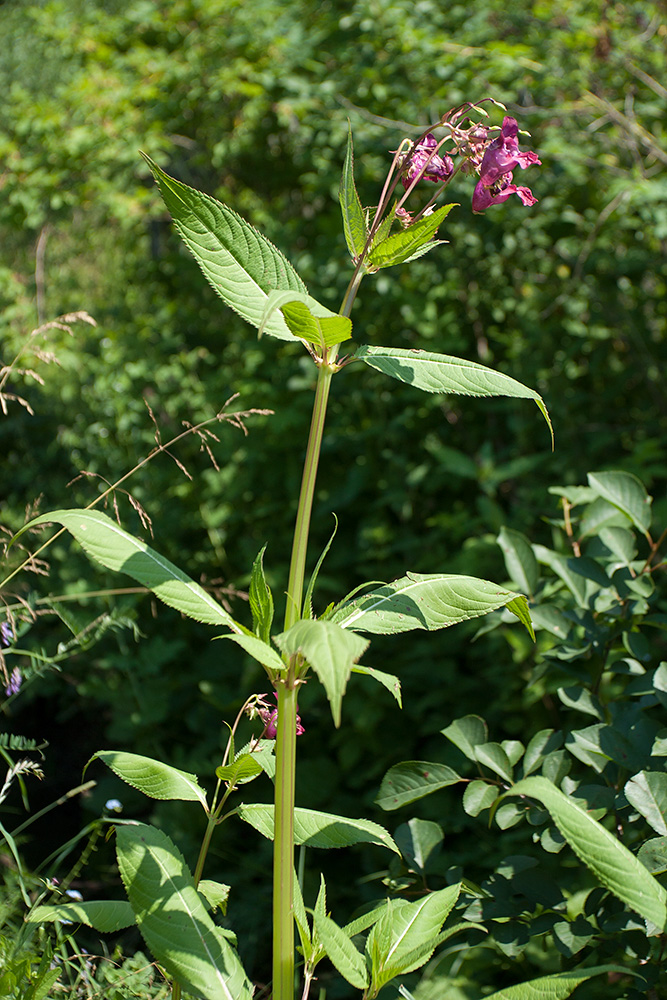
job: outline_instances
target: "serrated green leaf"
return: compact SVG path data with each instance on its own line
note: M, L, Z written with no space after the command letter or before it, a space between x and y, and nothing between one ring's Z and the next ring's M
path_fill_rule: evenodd
M628 849L604 827L579 806L544 778L530 777L519 781L505 795L526 795L541 802L551 815L554 822L573 850L594 874L598 880L633 910L662 930L667 923L667 892Z
M402 707L402 701L400 680L394 675L375 669L356 664L352 668L351 672L371 677L385 687L397 701L400 707Z
M532 399L536 402L547 422L553 439L552 425L541 396L512 378L465 359L413 349L384 348L362 345L355 351L354 358L391 377L427 392L469 395L479 397L501 396Z
M333 513L334 521L334 528L317 562L309 581L303 600L303 617L307 617L311 618L315 617L312 605L312 597L319 574L320 570L332 544L338 529L338 517Z
M353 145L351 127L348 121L348 140L339 193L339 198L342 214L344 233L350 255L355 262L363 252L367 238L365 217L355 185L354 178Z
M431 214L412 224L409 228L400 231L389 236L373 247L368 256L368 262L375 270L406 262L409 258L415 254L434 237L437 231L454 204L448 204L437 209Z
M316 913L314 917L315 926L324 950L331 961L340 974L354 987L358 989L365 989L368 985L369 980L368 973L364 959L345 932L328 915Z
M34 519L19 532L16 537L28 528L47 523L59 523L74 536L89 557L111 570L125 573L150 590L165 603L191 618L209 624L225 626L239 634L245 630L202 588L172 563L138 539L126 532L114 521L98 511L73 509L54 511Z
M230 886L224 884L213 880L203 879L197 884L197 889L205 898L208 905L213 909L220 909L224 916L226 910L226 906L230 891Z
M199 785L197 776L150 758L131 753L109 750L103 750L95 753L88 762L87 767L96 759L100 759L119 777L128 784L150 797L159 800L199 801L206 810L207 806L205 790Z
M352 324L351 320L347 317L339 315L333 313L327 316L321 317L314 314L305 303L297 300L284 304L281 311L290 330L294 336L313 344L321 348L334 346L351 338Z
M579 984L597 975L609 973L635 974L619 966L605 965L546 976L509 987L504 988L485 997L485 1000L565 1000Z
M286 668L285 664L275 650L262 639L257 636L242 634L227 634L216 638L231 640L241 647L252 657L266 668L271 678L284 672Z
M535 594L539 582L540 574L539 567L531 544L524 534L504 526L497 537L497 541L503 553L506 567L510 580L531 597Z
M29 923L38 923L60 921L85 924L101 933L112 933L131 926L135 924L135 914L129 902L120 900L106 901L71 902L37 906L30 910L25 919Z
M120 873L141 934L154 955L167 971L190 992L207 1000L251 1000L252 990L237 955L211 919L196 889L190 872L182 856L171 840L162 831L144 824L134 823L117 827L117 854Z
M378 634L396 633L416 629L436 630L483 615L506 605L532 633L526 599L491 582L472 577L444 574L423 574L409 573L404 577L370 592L338 608L330 620L344 628Z
M304 902L300 883L295 870L293 870L293 901L294 917L301 944L304 960L307 965L310 961L313 951L312 938Z
M263 772L263 770L255 755L256 754L246 753L236 757L232 764L217 767L214 772L219 779L228 783L231 787L249 782Z
M639 479L630 473L618 471L589 473L587 477L589 485L598 495L612 504L628 516L636 527L645 534L651 525L651 505L652 499Z
M360 843L369 843L385 847L397 854L401 854L392 838L383 827L370 821L354 819L297 807L294 812L294 831L295 843L324 849L345 847ZM274 832L274 806L267 804L243 804L236 808L240 818L252 826L268 839L272 840Z
M461 887L459 883L427 895L413 902L398 900L374 926L368 939L375 954L372 964L372 991L376 991L397 975L403 975L418 968L426 962L436 946L438 933L457 900Z
M458 782L463 780L455 771L445 765L437 763L418 761L407 761L395 765L384 775L375 803L386 811L392 811Z
M656 832L661 835L667 835L667 776L664 772L642 771L633 776L625 785L624 790L626 797L630 803L647 821Z
M304 619L298 622L286 632L274 637L274 640L285 656L301 654L317 675L326 691L335 725L340 726L342 700L353 665L363 654L370 643L351 632L347 632L340 626L330 621Z
M306 287L290 263L274 245L234 211L213 198L178 181L166 174L146 155L142 153L153 174L178 231L217 294L246 321L259 329L268 294L274 290L308 293ZM280 339L294 340L281 314L276 314L265 324L265 332Z
M253 631L265 643L269 644L274 613L274 604L271 590L267 583L264 572L263 561L266 545L264 545L258 554L253 564L249 589L249 604L251 611L253 623Z

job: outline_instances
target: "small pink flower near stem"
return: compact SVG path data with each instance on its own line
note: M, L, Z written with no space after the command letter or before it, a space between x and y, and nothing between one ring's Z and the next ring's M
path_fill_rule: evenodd
M513 180L513 170L517 166L524 170L531 165L541 165L537 154L531 151L520 151L518 144L518 122L513 118L506 116L503 121L500 135L490 143L484 153L479 171L479 180L474 190L472 202L473 212L480 213L492 205L504 202L511 194L516 194L525 206L536 204L537 200L528 187L514 185Z
M277 734L278 709L261 706L257 708L257 713L264 724L265 728L264 736L268 739L275 739ZM296 720L296 736L303 734L305 730L301 722L300 716L297 713ZM274 698L278 698L277 692L274 692Z
M441 157L437 152L438 142L432 134L428 133L424 137L409 154L409 164L401 179L406 190L418 179L430 180L437 183L446 181L454 171L454 165L452 159L447 155Z

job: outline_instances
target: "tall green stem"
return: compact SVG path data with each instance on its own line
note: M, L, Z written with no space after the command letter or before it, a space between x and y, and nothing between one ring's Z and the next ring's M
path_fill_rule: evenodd
M293 917L294 823L296 760L296 725L298 682L294 664L290 664L284 683L278 684L278 722L275 753L276 757L274 829L273 908L273 1000L294 1000L294 921ZM285 631L301 619L306 557L313 500L331 382L338 350L337 346L332 348L320 363L295 525L287 592ZM357 268L350 282L339 314L349 316L363 274Z

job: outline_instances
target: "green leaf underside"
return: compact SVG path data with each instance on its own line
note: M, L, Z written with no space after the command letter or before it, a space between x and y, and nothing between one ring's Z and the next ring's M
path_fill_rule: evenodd
M525 795L540 801L550 813L555 824L572 849L600 881L606 887L633 910L662 930L667 923L667 892L632 853L604 827L545 778L532 776L517 782L506 795Z
M350 318L334 314L330 316L320 317L313 314L306 304L300 301L292 301L282 306L282 313L289 328L295 337L306 341L322 348L333 346L351 338L352 324Z
M423 574L409 573L404 577L364 595L336 610L331 620L342 627L377 634L396 633L416 629L437 630L480 616L504 606L517 615L532 635L526 598L506 590L491 582L472 577L446 574Z
M348 140L339 193L345 239L351 258L355 260L362 254L366 241L366 227L364 214L356 188L354 180L353 165L353 145L351 128L348 122Z
M378 795L375 800L376 804L386 811L391 811L413 802L443 788L463 780L454 770L443 764L421 761L406 761L393 766L384 776Z
M103 750L94 754L89 763L97 758L107 765L115 774L128 784L150 797L159 800L199 801L206 808L206 791L200 787L196 776L156 760L131 753L108 750Z
M540 409L548 425L553 440L553 428L541 395L511 377L465 359L413 349L386 348L361 345L354 354L355 358L391 377L427 392L449 394L458 394L482 397L500 396L533 399Z
M630 970L614 965L604 965L537 978L527 982L504 988L499 991L486 995L485 1000L565 1000L579 984L597 975L605 973L613 973L634 974Z
M296 808L294 815L295 844L327 849L350 846L359 843L369 843L385 847L394 852L400 854L396 845L386 830L378 824L365 820L358 820L308 809ZM268 839L272 840L274 833L274 806L269 804L242 804L237 809L238 815Z
M326 620L303 619L286 632L273 638L285 656L289 656L300 653L315 672L325 688L336 727L340 725L342 700L353 665L363 654L369 645L369 641L346 631L338 625Z
M126 928L135 924L135 915L129 901L106 901L72 902L36 906L26 917L28 923L38 923L56 921L65 921L73 923L81 923L91 927L101 933L112 933Z
M285 665L274 649L261 639L256 636L241 634L227 634L216 638L229 639L244 649L250 656L269 670L278 673L282 673L285 669Z
M23 529L46 523L58 523L67 529L80 544L88 556L108 569L125 573L150 590L165 603L185 615L203 623L225 626L239 634L244 630L203 588L167 559L121 528L115 521L98 511L73 509L54 511L34 519Z
M166 206L180 235L197 261L207 279L224 302L255 327L259 328L268 293L273 290L307 292L306 287L290 263L274 245L235 212L215 199L172 178L163 171L147 155L143 154L155 178ZM265 325L265 332L280 339L294 339L282 316L276 313Z
M376 268L382 268L406 262L409 258L413 256L426 244L433 239L439 227L454 206L453 203L441 207L429 215L424 217L406 229L389 236L373 247L368 257L369 264Z
M667 835L667 774L661 772L641 771L626 783L624 790L627 799L648 822L659 835Z
M207 1000L250 1000L251 988L238 958L209 915L182 856L171 840L162 832L153 827L138 823L119 826L117 830L117 853L120 872L141 933L156 958L188 991Z
M630 473L618 471L589 473L587 477L590 487L600 496L619 509L629 517L638 529L645 533L649 529L651 522L651 499L641 481L635 476Z

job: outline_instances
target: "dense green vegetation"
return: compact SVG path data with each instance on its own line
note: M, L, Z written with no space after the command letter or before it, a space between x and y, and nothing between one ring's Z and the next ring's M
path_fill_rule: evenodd
M294 346L263 338L223 306L179 241L137 150L143 149L168 172L232 205L285 252L317 298L336 310L350 275L336 199L349 119L354 130L357 185L364 205L376 201L392 149L460 102L494 96L529 131L544 166L530 181L539 203L531 212L509 203L473 218L471 179L457 181L444 237L450 242L407 268L390 269L364 283L353 319L367 341L461 355L506 372L542 393L557 431L555 452L533 405L517 400L427 396L354 366L335 380L316 503L312 564L330 535L334 511L341 522L316 594L318 610L365 579L390 579L408 570L466 572L502 582L508 575L495 537L504 524L550 546L555 505L548 486L584 484L589 470L618 469L636 474L654 497L655 524L664 524L667 409L662 381L667 344L667 145L663 70L667 25L660 4L523 2L464 5L378 0L311 5L226 0L12 2L2 7L0 190L2 366L9 364L34 328L63 314L85 309L98 324L73 323L33 339L17 366L36 370L45 384L15 371L4 389L24 397L34 413L9 398L0 422L5 487L0 520L13 533L30 510L83 506L152 451L190 424L212 418L236 392L229 410L273 410L245 419L248 436L229 424L209 425L215 467L195 434L137 470L116 497L127 530L145 531L137 506L150 516L156 548L224 596L241 619L252 561L266 542L266 576L281 599L314 382L313 370ZM223 724L264 678L255 663L148 598L122 594L38 606L39 617L23 626L20 645L33 655L22 691L6 708L7 731L49 742L44 789L29 789L34 808L77 785L89 754L111 744L205 774L219 763ZM401 676L405 708L352 679L340 731L333 728L321 688L307 687L299 704L306 727L297 793L302 805L385 819L372 804L384 773L399 759L439 759L441 726L472 711L485 717L495 740L529 738L560 719L552 689L530 683L536 656L513 629L492 631L471 645L472 625L426 637L373 641L374 664ZM229 911L247 969L266 977L267 844L258 840L252 855L227 832L218 845L221 879L233 867L236 887ZM118 588L118 579L94 568L63 537L46 552L51 576L21 574L8 584L5 602ZM489 871L515 843L479 832L476 844L455 796L446 822L434 797L418 813L444 826L453 865L478 865L481 842ZM95 771L99 783L86 799L52 813L25 848L31 865L44 861L39 836L76 833L121 786ZM508 948L492 979L482 962L458 989L473 1000L476 988L528 978L526 958ZM180 806L169 805L156 813L188 854L200 833ZM378 855L357 851L354 860L324 857L332 888L339 872L378 873ZM345 873L340 890L342 912L377 894L377 880L358 885ZM665 644L655 628L648 663L658 666ZM142 807L122 790L126 812ZM99 847L100 869L113 860Z

